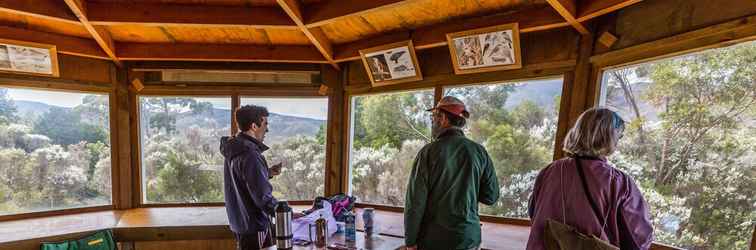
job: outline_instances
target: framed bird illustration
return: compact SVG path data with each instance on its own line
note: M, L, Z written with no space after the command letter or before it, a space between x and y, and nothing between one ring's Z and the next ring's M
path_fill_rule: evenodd
M464 74L522 68L520 42L518 24L516 23L507 24L447 34L447 40L454 68L455 74Z
M364 65L373 87L389 85L405 82L422 80L422 76L413 45L411 40L388 44L359 51Z

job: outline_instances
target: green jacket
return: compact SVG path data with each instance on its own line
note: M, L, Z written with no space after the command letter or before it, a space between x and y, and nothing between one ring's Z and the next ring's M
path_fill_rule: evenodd
M491 160L484 147L465 137L461 129L451 128L441 133L437 140L425 146L416 157L407 188L405 203L405 242L407 246L417 245L421 249L467 249L481 245L481 233L478 209L478 202L488 205L494 204L499 196L499 183Z

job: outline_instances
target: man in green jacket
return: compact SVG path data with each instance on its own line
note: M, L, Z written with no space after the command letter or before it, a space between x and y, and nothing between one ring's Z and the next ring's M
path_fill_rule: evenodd
M407 188L405 203L405 243L408 249L428 249L432 250L453 249L478 249L481 243L481 231L478 210L478 202L488 205L494 204L499 196L499 183L491 160L484 147L465 137L462 129L470 115L463 102L451 96L445 96L434 109L427 110L433 112L433 135L435 140L421 149L415 160Z

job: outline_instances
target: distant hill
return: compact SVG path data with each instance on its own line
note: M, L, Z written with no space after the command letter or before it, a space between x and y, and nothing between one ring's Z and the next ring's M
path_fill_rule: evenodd
M17 114L22 116L31 115L35 116L47 112L52 106L44 103L32 101L19 100L17 101L13 100L17 109ZM70 108L65 108L68 109Z
M298 135L309 136L315 136L321 125L325 124L324 120L315 119L284 115L275 113L271 113L269 120L270 125L269 128L270 132L266 140L273 142L285 137ZM17 109L17 114L24 117L37 116L46 112L54 106L39 102L19 100L14 101ZM211 119L220 124L230 123L231 115L230 110L222 109L213 109L210 113ZM194 120L189 117L195 115L190 113L185 113L178 119ZM72 108L61 107L65 109L70 109Z
M556 79L554 80L546 80L534 82L515 87L515 91L511 92L506 104L505 103L505 108L509 109L513 108L525 100L531 101L537 104L538 106L551 109L554 105L554 97L562 94L562 79Z
M270 113L269 120L269 133L266 140L271 142L276 141L282 138L299 135L308 136L315 136L317 133L321 125L325 124L326 120L322 120L285 115L274 113ZM211 113L212 119L219 124L229 123L231 115L230 110L224 109L214 109Z

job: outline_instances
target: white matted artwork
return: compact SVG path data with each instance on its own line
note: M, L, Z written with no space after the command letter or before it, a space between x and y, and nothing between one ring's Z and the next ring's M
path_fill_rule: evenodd
M472 73L521 68L521 62L518 25L515 23L447 34L447 39L454 67L455 73L460 74Z
M419 68L414 50L411 41L404 41L363 50L359 50L368 75L373 86L380 86L394 84L401 82L414 81L423 79Z
M26 42L0 39L0 71L15 73L29 74L51 76L57 77L59 73L56 47L53 45L41 44Z

